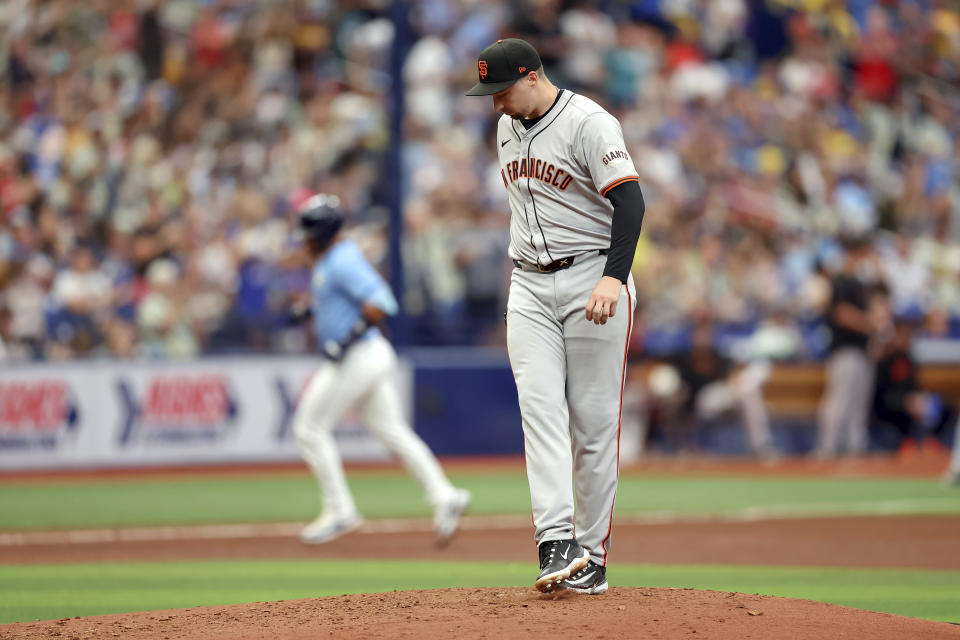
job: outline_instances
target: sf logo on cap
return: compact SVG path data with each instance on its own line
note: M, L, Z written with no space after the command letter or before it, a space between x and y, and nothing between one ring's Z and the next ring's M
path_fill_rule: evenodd
M481 79L486 79L488 72L488 68L486 60L479 60L479 74Z

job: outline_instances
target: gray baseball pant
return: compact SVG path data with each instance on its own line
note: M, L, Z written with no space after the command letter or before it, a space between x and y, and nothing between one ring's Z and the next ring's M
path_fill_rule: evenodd
M584 307L603 273L605 258L596 255L579 258L571 267L548 274L515 269L512 275L508 305L508 350L519 396L536 543L575 537L595 562L605 566L611 534L619 464L619 428L625 360L635 303L635 290L632 276L621 290L616 315L601 326L586 320Z
M868 427L871 399L874 388L874 364L863 350L851 347L836 350L828 360L826 368L826 387L819 411L819 427L816 454L821 457L833 457L845 444L847 453L855 455L865 452L868 444Z

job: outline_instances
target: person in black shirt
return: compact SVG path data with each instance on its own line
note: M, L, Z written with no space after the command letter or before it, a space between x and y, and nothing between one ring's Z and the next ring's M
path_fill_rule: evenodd
M848 237L843 239L845 253L843 269L832 280L832 293L826 317L832 337L829 357L826 366L826 388L819 408L817 441L814 456L824 459L835 457L844 447L848 454L859 455L866 451L868 443L868 424L874 380L874 368L866 350L871 338L877 331L877 320L868 313L869 286L865 281L870 271L872 254L868 240L862 237Z
M912 439L919 443L930 437L943 437L957 422L957 409L944 403L939 395L923 390L917 378L917 368L910 351L912 327L907 321L897 321L892 339L886 346L876 368L876 381L873 402L874 416L878 423L895 427L903 440Z
M896 327L893 339L886 347L882 356L877 364L873 406L874 416L878 422L895 427L903 439L912 438L918 439L923 435L922 430L930 403L929 395L920 389L916 376L916 366L909 352L910 340L910 326L900 321Z
M695 327L692 344L689 351L680 354L672 360L686 389L685 410L695 422L714 419L736 408L740 411L750 448L757 457L770 460L780 457L773 444L768 414L762 394L763 385L770 374L771 366L765 362L752 362L742 366L715 349L712 343L712 322L708 319L699 319Z

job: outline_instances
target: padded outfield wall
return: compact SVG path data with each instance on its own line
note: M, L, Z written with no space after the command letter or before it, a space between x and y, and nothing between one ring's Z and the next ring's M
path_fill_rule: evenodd
M120 467L163 465L290 462L300 460L291 426L297 397L320 363L315 357L264 357L208 359L181 362L105 361L36 364L0 369L0 470ZM468 349L459 354L422 352L403 358L395 380L408 418L437 455L522 454L522 438L516 392L505 351ZM353 411L334 432L345 461L369 462L387 459L388 453L363 427Z
M299 459L291 424L297 396L318 367L316 358L245 357L184 362L83 362L39 364L0 370L0 470L295 461ZM360 425L356 415L349 415L335 434L346 461L368 461L384 459L388 454ZM397 381L409 416L411 409L411 369L406 363L398 372Z

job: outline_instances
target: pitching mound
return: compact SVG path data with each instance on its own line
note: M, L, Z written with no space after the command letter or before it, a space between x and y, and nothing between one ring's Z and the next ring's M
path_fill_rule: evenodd
M560 632L563 638L658 638L663 639L703 637L715 640L752 638L801 640L845 637L898 640L905 638L960 639L960 628L946 624L801 600L689 589L613 588L604 596L584 596L566 593L548 597L528 588L476 588L352 595L326 598L89 617L0 626L0 636L6 640L53 637L64 640L122 637L126 640L151 639L181 640L238 639L290 640L308 638L392 639L397 638L542 638Z

